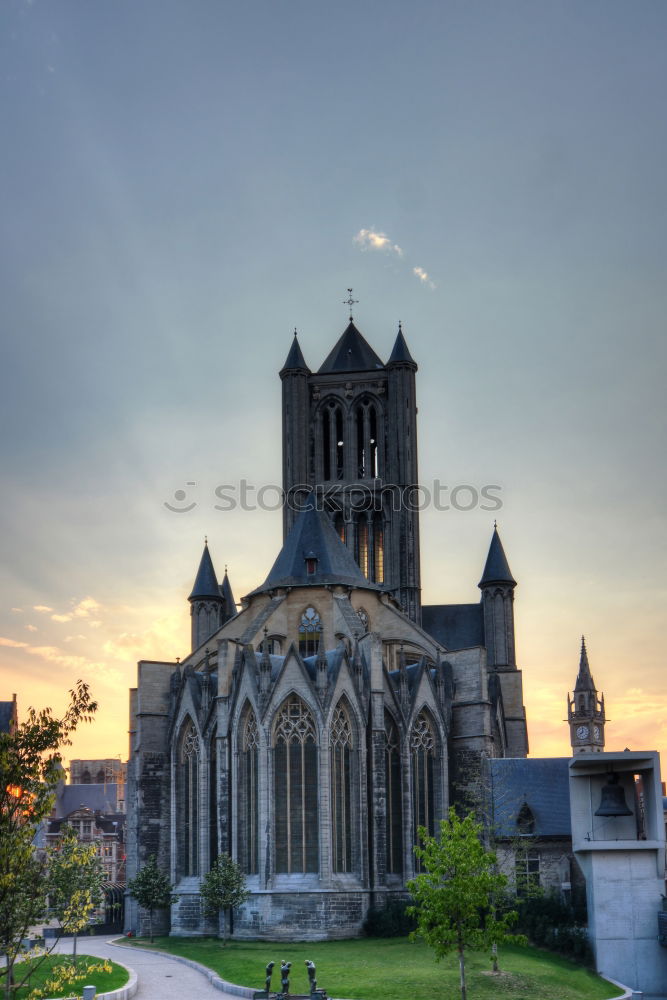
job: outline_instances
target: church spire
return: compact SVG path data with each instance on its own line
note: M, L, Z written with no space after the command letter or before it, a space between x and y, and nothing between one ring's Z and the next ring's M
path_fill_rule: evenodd
M598 696L590 669L587 650L584 636L582 636L579 667L572 698L568 695L568 721L570 729L570 740L574 753L589 752L601 752L604 748L604 729L605 719L604 696Z
M205 598L219 599L221 595L212 561L208 547L207 539L205 539L204 548L191 594L189 596L188 600L192 602L193 600Z
M389 359L387 363L387 367L391 365L404 365L413 366L416 371L418 366L412 357L403 334L401 321L399 321L398 333Z
M508 584L515 588L516 582L511 573L495 522L494 529L482 577L478 585L481 590L492 584Z
M301 371L307 373L311 373L307 365L303 356L298 339L296 327L294 333L293 340L284 365L279 374L282 377L285 373L297 371Z

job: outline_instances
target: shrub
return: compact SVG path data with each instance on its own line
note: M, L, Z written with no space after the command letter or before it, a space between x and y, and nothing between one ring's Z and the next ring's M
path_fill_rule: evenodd
M585 964L591 964L593 957L586 929L578 923L581 914L554 892L537 892L517 901L518 915L517 928L527 936L533 944L545 947Z

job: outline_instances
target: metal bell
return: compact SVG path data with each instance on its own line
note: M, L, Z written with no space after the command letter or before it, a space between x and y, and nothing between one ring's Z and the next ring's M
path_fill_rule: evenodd
M627 805L623 788L618 783L619 779L617 773L610 773L607 784L602 788L600 805L596 811L594 816L609 817L632 816L633 812Z

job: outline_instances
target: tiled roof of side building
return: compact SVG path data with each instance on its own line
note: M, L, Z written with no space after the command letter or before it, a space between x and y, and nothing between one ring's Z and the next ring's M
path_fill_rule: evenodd
M463 649L484 644L483 611L481 604L446 605L427 605L422 607L422 628L447 650Z
M117 812L117 786L115 782L105 784L89 784L63 785L56 796L56 814L58 818L66 817L81 807L87 808L94 812L113 813Z
M520 811L527 805L534 820L534 828L531 832L536 836L569 838L571 834L568 757L558 758L495 758L487 760L492 808L492 823L495 835L501 839L515 837L521 832L517 822Z

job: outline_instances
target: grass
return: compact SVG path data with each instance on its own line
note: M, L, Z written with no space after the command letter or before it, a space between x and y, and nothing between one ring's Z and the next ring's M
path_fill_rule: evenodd
M292 961L290 991L308 993L304 960L312 960L316 963L318 987L324 987L331 996L365 1000L456 1000L460 997L458 963L456 953L436 964L431 950L422 942L411 942L405 938L375 938L309 943L287 943L230 941L225 948L217 938L157 937L152 947L195 960L214 970L224 979L259 990L263 988L267 961L276 961L272 987L279 990L280 981L279 966L281 960ZM468 1000L602 1000L620 995L618 989L592 972L561 957L537 949L508 946L502 948L499 955L501 974L490 974L490 959L487 953L470 953L466 960ZM151 946L146 938L132 942L137 946Z
M119 965L112 963L112 973L98 972L87 974L85 978L69 986L63 986L62 990L49 991L49 997L70 996L74 994L81 996L84 985L95 985L98 994L118 989L127 983L129 976L127 970ZM71 964L71 956L51 955L43 960L31 977L29 986L25 986L16 992L16 1000L26 1000L32 989L43 986L46 981L50 976L52 968L59 965ZM102 959L86 955L78 955L77 966L83 967L87 962L99 964ZM15 964L14 971L14 981L20 981L29 962L24 962Z

